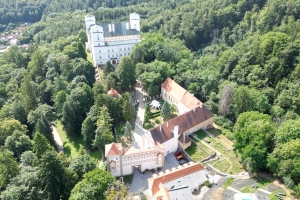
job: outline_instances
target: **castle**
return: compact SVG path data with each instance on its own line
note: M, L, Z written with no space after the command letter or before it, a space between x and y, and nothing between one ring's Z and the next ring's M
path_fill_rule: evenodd
M91 52L92 58L94 62L95 66L100 66L104 65L108 60L112 64L116 64L120 62L121 58L124 56L129 56L135 44L140 43L140 15L136 13L133 13L129 15L130 22L110 23L96 25L96 21L95 16L89 14L85 16L86 31L88 40L86 47L87 51Z

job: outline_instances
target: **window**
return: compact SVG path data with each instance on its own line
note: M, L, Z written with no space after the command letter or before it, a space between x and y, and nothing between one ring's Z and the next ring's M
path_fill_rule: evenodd
M130 50L130 47L128 47L128 50Z
M110 58L110 55L108 55L108 58Z
M125 50L126 50L125 46L124 49Z
M118 57L118 54L116 54L116 57Z
M100 43L98 43L98 46L100 46Z
M112 49L112 52L114 52L114 49Z
M114 57L114 54L112 54L112 57Z
M114 161L113 160L110 164L110 170L111 172L115 172L116 170L116 165Z
M109 48L108 51L109 52L110 52Z
M99 50L99 53L101 53L101 50Z
M120 54L120 57L122 57L122 54Z
M124 56L126 56L126 53L124 53Z
M122 51L122 48L120 48L120 51Z
M102 56L99 57L102 58Z

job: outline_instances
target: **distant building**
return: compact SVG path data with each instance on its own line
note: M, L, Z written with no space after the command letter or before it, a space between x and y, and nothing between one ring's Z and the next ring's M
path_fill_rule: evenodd
M172 168L171 170L167 170L158 174L154 174L153 177L148 179L148 183L151 195L152 195L152 199L157 200L174 200L172 199L181 200L195 200L192 193L200 190L200 189L209 178L208 173L202 165L203 164L190 162L189 164L185 164L182 166L178 166L178 168Z
M86 31L88 40L86 44L86 49L91 52L94 63L98 66L104 65L108 60L112 64L117 64L123 56L129 56L135 44L140 43L140 15L136 13L132 13L129 17L129 22L112 23L102 24L97 25L96 22L95 16L89 14L85 16Z

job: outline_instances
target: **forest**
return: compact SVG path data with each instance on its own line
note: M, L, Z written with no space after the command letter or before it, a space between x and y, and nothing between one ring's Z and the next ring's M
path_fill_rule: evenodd
M70 6L68 1L54 1L50 4L37 1L37 5L46 5L40 21L25 29L20 38L21 43L31 43L28 50L12 46L0 59L0 142L1 150L0 175L1 199L30 199L34 196L38 199L84 199L82 190L93 197L111 189L108 184L94 193L89 190L92 182L104 180L100 177L107 176L111 184L120 184L107 174L97 169L94 160L84 152L75 159L56 153L49 122L57 120L61 121L69 137L84 137L84 149L101 149L105 143L114 141L112 130L117 121L129 121L135 113L130 94L126 92L118 101L105 94L111 87L122 86L122 91L129 91L135 78L141 81L149 95L159 94L160 85L166 77L170 77L197 97L215 114L215 122L225 128L223 133L234 142L234 150L240 154L245 169L252 172L266 172L280 178L288 188L292 188L296 196L300 196L300 96L300 84L300 34L300 0L214 0L192 1L188 0L144 1L131 1L89 1L74 3ZM105 78L101 83L95 82L93 65L88 61L84 48L86 37L84 30L84 15L88 12L95 15L98 22L127 21L130 12L138 12L142 18L141 22L142 42L136 46L130 56L122 59L117 70L106 64L103 70ZM128 72L132 72L133 77L128 78ZM127 195L125 191L115 195ZM3 6L6 10L12 7Z

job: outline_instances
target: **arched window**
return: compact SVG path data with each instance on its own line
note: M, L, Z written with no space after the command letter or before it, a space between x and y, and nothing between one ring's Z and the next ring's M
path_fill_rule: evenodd
M116 170L116 165L115 161L111 161L110 164L110 170L111 172L115 172Z

